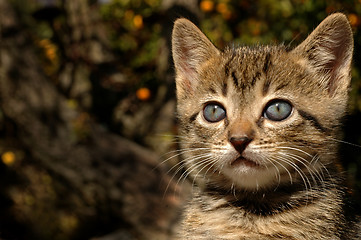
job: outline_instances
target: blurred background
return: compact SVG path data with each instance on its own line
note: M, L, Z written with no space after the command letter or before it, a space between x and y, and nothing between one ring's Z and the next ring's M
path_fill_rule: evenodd
M360 52L361 34L361 0L332 1L290 0L77 0L0 0L0 239L72 240L83 239L113 240L118 239L169 239L179 214L179 209L189 193L189 183L177 180L183 170L176 165L178 161L176 156L177 142L177 123L175 117L175 88L173 67L170 52L170 41L172 25L176 18L187 17L197 24L218 47L222 48L231 42L235 45L250 44L284 44L292 47L301 42L328 14L339 11L346 14L354 30L355 44L354 64L349 114L345 119L345 141L353 144L342 144L341 153L348 181L353 188L352 195L360 204L361 174L361 72Z

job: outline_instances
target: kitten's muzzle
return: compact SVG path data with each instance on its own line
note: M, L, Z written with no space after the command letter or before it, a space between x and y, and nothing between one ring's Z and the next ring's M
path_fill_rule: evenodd
M240 155L240 157L239 157L233 161L232 160L231 166L234 166L239 164L243 164L250 167L255 167L260 166L255 162L242 156L242 152L243 153L245 149L252 140L252 139L246 136L241 136L243 137L231 137L229 140L232 145L237 151Z

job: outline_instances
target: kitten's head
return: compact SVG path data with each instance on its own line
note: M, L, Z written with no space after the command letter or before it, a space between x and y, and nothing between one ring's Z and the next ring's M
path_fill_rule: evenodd
M273 188L280 184L300 182L306 186L322 178L322 171L334 163L337 152L337 140L339 136L340 121L345 113L350 82L350 72L353 47L352 31L346 17L342 14L333 14L326 18L311 34L306 40L290 52L282 46L270 46L242 47L235 49L228 48L223 51L218 50L196 26L186 19L180 19L175 22L172 39L172 49L176 72L177 99L178 103L177 107L181 133L182 147L187 168L189 172L199 184L214 184L218 187L252 190L260 188Z

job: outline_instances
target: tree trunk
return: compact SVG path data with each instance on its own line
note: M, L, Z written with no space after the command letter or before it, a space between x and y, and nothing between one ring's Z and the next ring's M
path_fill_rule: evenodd
M15 154L11 163L5 163L3 154L3 163L0 167L2 175L0 199L6 203L1 206L0 228L1 236L7 239L85 239L95 236L100 236L119 228L116 239L167 239L178 216L178 208L182 201L181 188L173 183L162 167L158 167L159 157L151 151L106 130L99 124L91 120L86 110L87 104L74 107L68 96L75 94L72 90L74 82L83 80L70 73L65 73L71 81L57 85L45 74L37 57L33 36L29 32L6 0L0 0L1 16L6 16L1 19L0 74L0 108L1 134L5 139L0 153L11 152ZM70 41L64 46L84 45L72 49L63 49L68 59L61 70L69 69L66 65L75 70L82 68L89 77L93 62L97 64L113 58L109 52L92 54L101 48L99 41L93 42L95 34L90 26L88 15L84 1L70 1L64 1L64 7L74 28L68 40L64 37L63 41ZM72 18L76 12L80 12L78 20Z

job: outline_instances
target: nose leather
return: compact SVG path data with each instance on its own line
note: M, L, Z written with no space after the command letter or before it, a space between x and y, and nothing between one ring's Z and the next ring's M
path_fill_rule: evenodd
M242 153L247 146L247 145L253 140L246 136L242 136L244 137L231 137L229 140L230 142L236 150L240 153Z
M232 124L231 125L229 129L228 138L229 141L236 150L237 151L241 154L252 140L253 140L255 133L253 124L247 119L241 119L238 121L236 121Z

